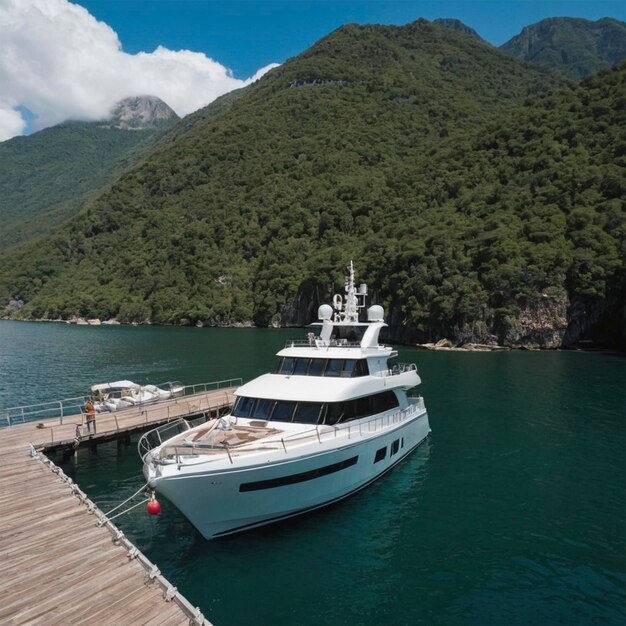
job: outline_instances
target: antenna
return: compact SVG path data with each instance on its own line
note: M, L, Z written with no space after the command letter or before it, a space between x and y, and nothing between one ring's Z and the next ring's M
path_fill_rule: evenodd
M365 307L365 298L367 294L367 285L361 284L357 290L355 286L355 272L352 259L348 268L348 274L345 278L345 301L339 293L334 296L333 302L335 306L335 322L359 323L359 310Z

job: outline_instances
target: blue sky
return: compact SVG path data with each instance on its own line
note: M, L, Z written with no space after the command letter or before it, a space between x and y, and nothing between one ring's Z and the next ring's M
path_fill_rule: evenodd
M105 22L116 31L126 52L153 51L159 44L174 50L187 49L204 53L232 70L237 78L248 78L259 68L273 62L280 63L302 51L339 26L350 22L365 23L404 24L419 18L455 17L472 27L485 39L495 45L500 45L521 31L524 26L554 16L582 17L593 20L606 16L626 21L626 5L625 1L589 0L505 0L427 1L405 0L222 0L77 0L96 18Z

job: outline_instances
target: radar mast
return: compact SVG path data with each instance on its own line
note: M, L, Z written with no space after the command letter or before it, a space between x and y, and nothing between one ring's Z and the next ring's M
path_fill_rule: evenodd
M333 301L333 305L335 310L334 319L335 322L351 323L359 323L359 311L365 307L365 300L367 293L367 284L360 284L357 290L355 283L355 272L352 259L348 268L348 274L345 278L345 302L340 294L335 294Z

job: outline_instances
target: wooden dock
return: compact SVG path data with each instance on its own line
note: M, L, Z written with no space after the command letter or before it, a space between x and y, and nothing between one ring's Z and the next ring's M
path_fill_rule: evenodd
M0 624L15 626L23 624L96 625L209 625L208 621L162 576L158 570L103 514L78 486L45 456L45 451L60 446L91 445L182 417L208 414L232 403L234 387L188 396L142 408L97 415L97 435L85 435L81 416L47 419L0 429Z

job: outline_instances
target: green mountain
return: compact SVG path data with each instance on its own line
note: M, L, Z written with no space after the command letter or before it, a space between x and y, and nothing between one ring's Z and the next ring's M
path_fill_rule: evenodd
M221 96L216 99L208 105L200 109L189 114L163 132L157 142L157 147L161 148L174 141L180 136L192 130L198 126L228 111L233 105L238 100L247 93L252 88L252 84L242 88L236 89Z
M35 236L49 232L51 228L76 214L91 195L107 186L123 171L153 150L155 139L179 118L174 111L159 99L150 96L125 99L116 106L110 119L98 122L67 122L24 137L19 137L0 143L0 250L13 246Z
M561 73L574 79L580 79L612 66L626 57L626 23L610 18L599 19L595 22L579 18L549 18L524 28L521 33L501 46L501 50L517 58Z
M404 27L344 26L258 81L219 116L200 121L122 177L65 228L0 257L0 303L23 299L24 307L11 306L13 317L66 318L72 315L165 323L302 323L312 321L316 306L344 282L342 268L351 258L376 301L386 306L394 338L410 341L449 337L457 341L485 341L552 346L588 338L619 342L619 303L623 301L623 261L619 248L623 225L623 166L624 66L574 87L465 34L422 20Z
M438 18L433 21L434 24L457 31L481 41L484 41L476 31L459 20L454 18Z

